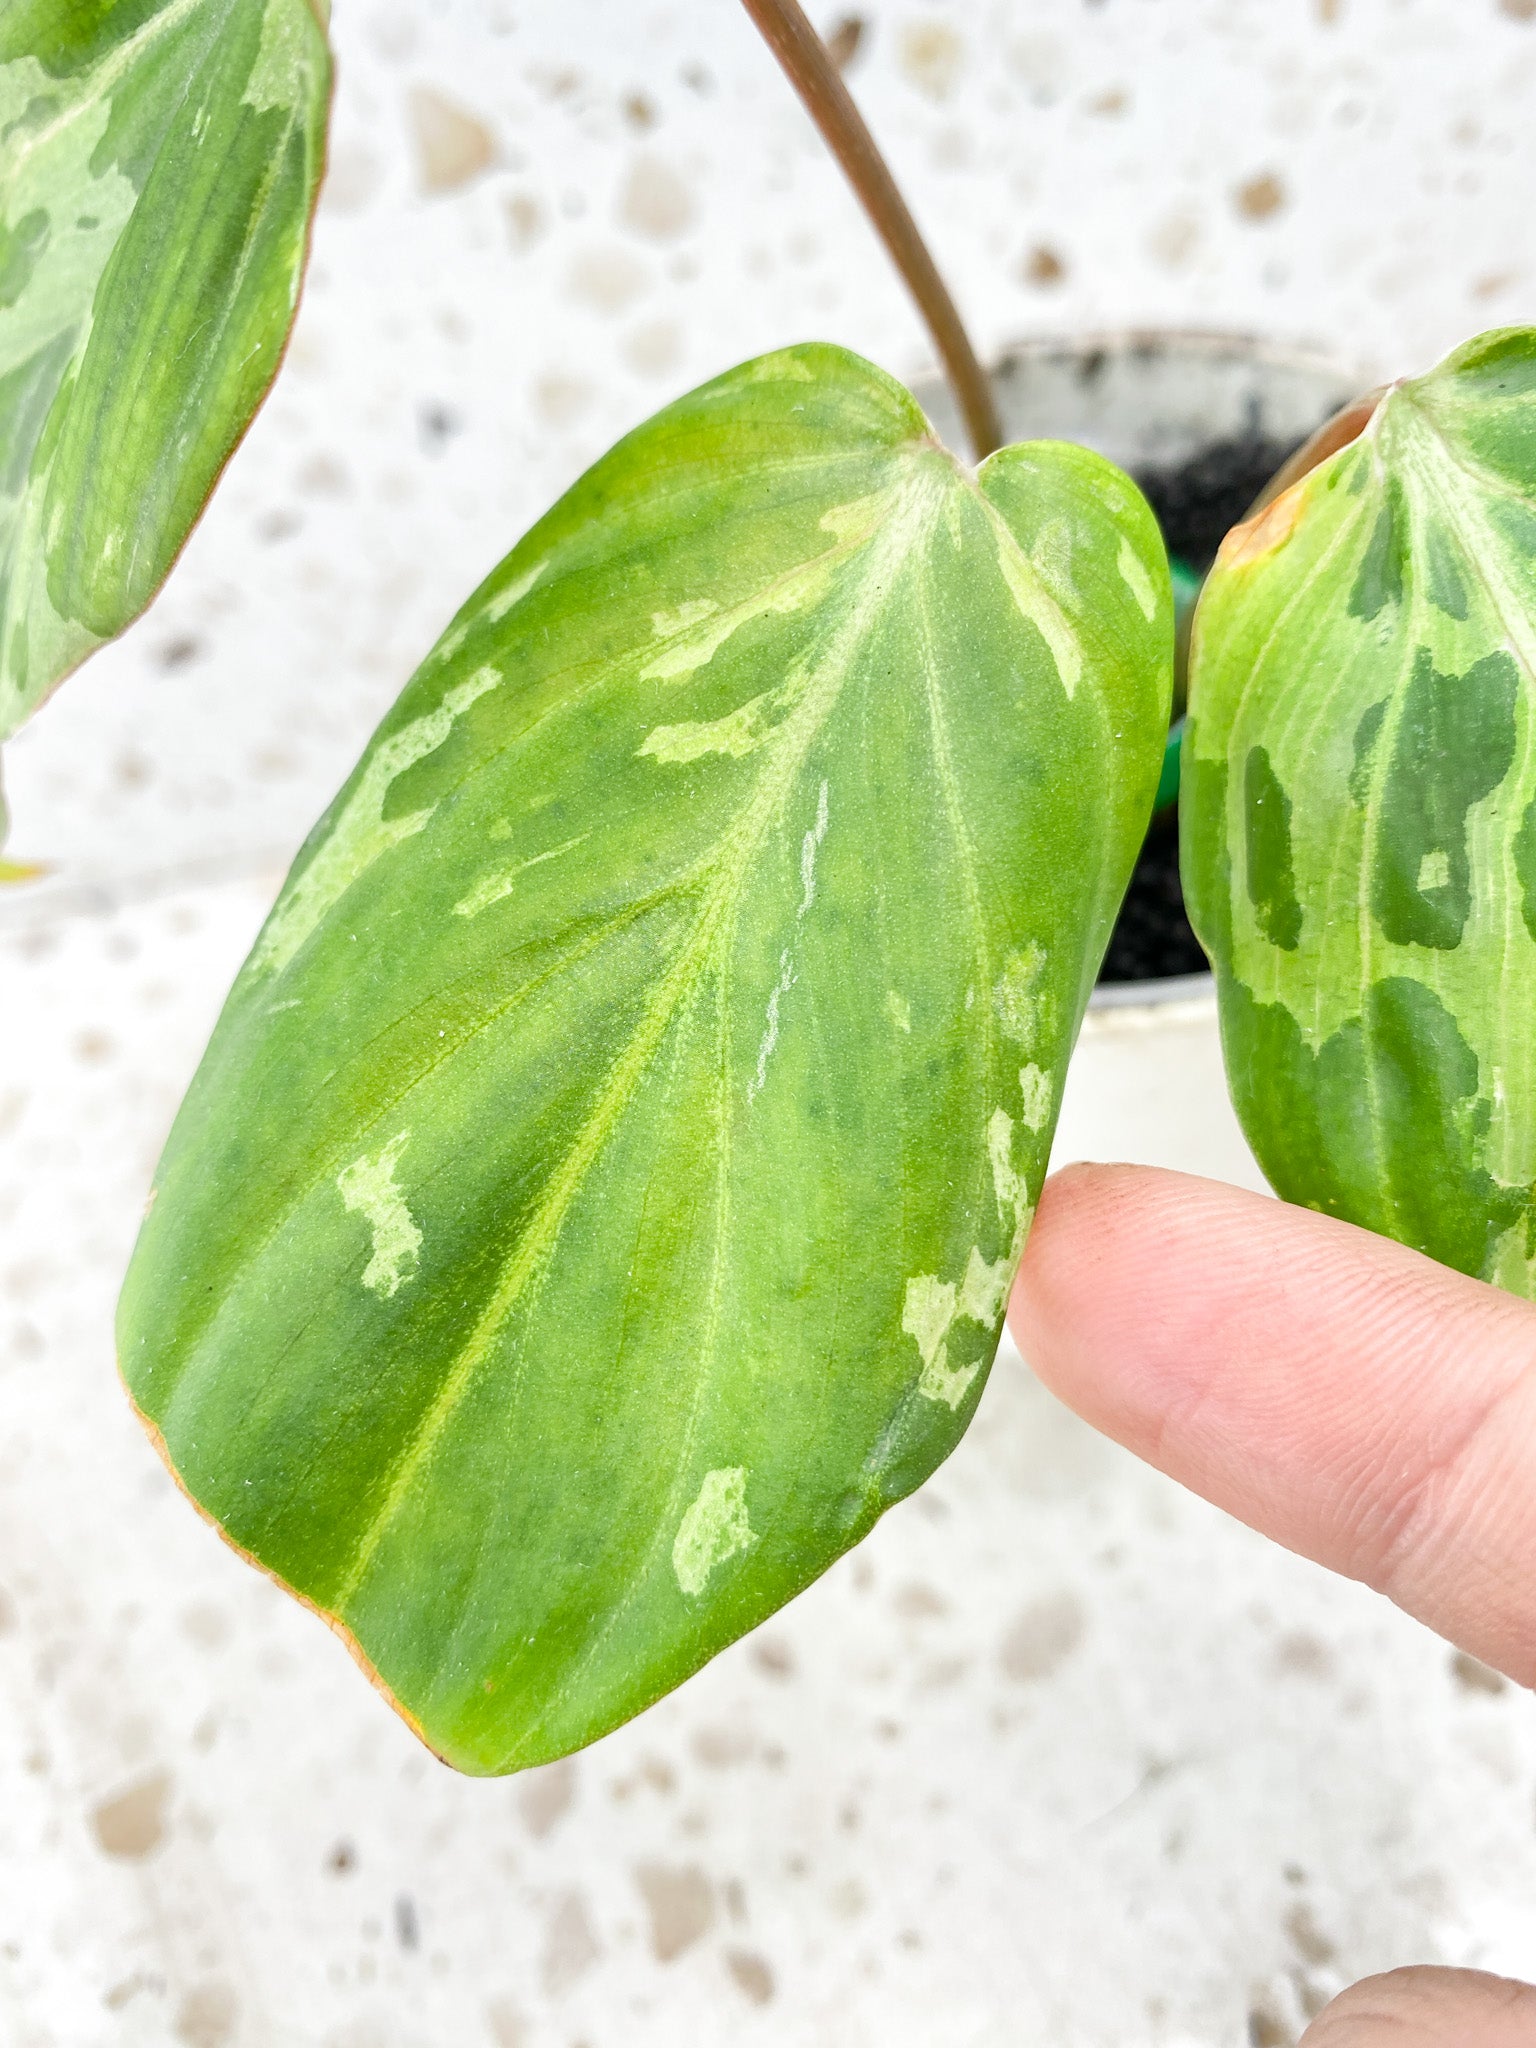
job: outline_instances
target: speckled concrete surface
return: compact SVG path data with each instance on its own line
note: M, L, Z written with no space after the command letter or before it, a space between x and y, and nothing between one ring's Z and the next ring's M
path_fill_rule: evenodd
M1264 1545L1076 1425L1005 1349L974 1429L951 1464L809 1594L652 1713L572 1763L502 1784L458 1780L416 1748L324 1629L221 1547L173 1490L128 1414L112 1373L111 1306L157 1148L224 992L292 850L407 673L472 582L588 458L670 393L746 354L818 332L909 372L923 342L777 75L728 3L336 0L341 79L332 180L291 368L152 616L73 681L8 755L18 850L54 861L50 882L0 908L0 2033L15 2048L636 2048L730 2039L794 2048L1240 2048L1292 2043L1308 2011L1351 1976L1406 1960L1462 1960L1536 1975L1536 1734L1527 1700L1370 1597ZM1536 10L1525 0L1059 0L873 6L850 71L986 340L1158 320L1304 339L1365 372L1413 368L1479 325L1536 314L1527 207L1535 169ZM1222 1096L1208 999L1160 1014L1097 1013L1074 1065L1058 1149L1255 1177Z

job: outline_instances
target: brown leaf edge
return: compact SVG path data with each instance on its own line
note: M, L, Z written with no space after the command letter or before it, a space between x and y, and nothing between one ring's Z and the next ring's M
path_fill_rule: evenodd
M216 1517L192 1494L175 1466L159 1426L141 1408L128 1387L119 1358L116 1367L130 1406L177 1488L201 1518L237 1556L323 1622L342 1643L369 1682L430 1753L449 1769L459 1769L432 1744L418 1718L401 1702L381 1676L355 1636L340 1619L293 1586L236 1541Z

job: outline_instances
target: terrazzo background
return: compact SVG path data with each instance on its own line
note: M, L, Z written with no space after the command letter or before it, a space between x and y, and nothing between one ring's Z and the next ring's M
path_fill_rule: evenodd
M950 1466L809 1594L652 1713L572 1763L502 1784L458 1780L417 1749L322 1628L214 1542L173 1490L128 1414L112 1374L111 1307L157 1149L222 997L290 855L402 681L472 584L583 464L665 398L747 354L818 333L915 375L923 340L816 141L731 2L338 0L336 144L307 301L284 379L151 616L68 685L6 755L16 851L54 864L46 882L0 900L0 2031L5 2048L649 2048L727 2039L786 2048L1284 2048L1331 1990L1372 1968L1438 1958L1536 1974L1536 1737L1528 1700L1367 1595L1275 1551L1092 1436L1045 1397L1007 1346L974 1429ZM1319 345L1364 377L1417 368L1478 326L1535 316L1536 0L998 0L912 6L859 3L817 17L864 22L848 70L983 341L1145 322L1242 328ZM1198 1000L1161 1015L1098 1014L1074 1066L1059 1152L1154 1158L1254 1178L1220 1093L1210 1006Z

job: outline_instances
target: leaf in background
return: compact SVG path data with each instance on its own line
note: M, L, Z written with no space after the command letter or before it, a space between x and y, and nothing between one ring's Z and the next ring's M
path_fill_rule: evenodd
M10 860L0 854L0 886L28 882L38 878L47 871L39 864ZM9 813L2 782L0 784L0 848L5 844L9 826Z
M1428 376L1389 391L1363 433L1228 538L1197 613L1184 789L1184 868L1191 918L1217 969L1229 1079L1245 1131L1279 1194L1394 1236L1452 1266L1530 1295L1536 1292L1536 1031L1536 351L1536 330L1503 330L1465 345Z
M275 373L294 311L323 156L330 59L309 0L12 0L0 12L0 740L9 735L71 669L142 611L160 584Z
M475 595L400 700L301 855L237 985L170 1141L120 1312L123 1371L183 1483L231 1538L341 1625L430 1744L464 1770L499 1773L565 1753L639 1710L814 1579L950 1452L979 1398L1048 1150L1067 1054L1147 818L1166 728L1173 631L1167 569L1152 515L1124 476L1085 450L1043 443L1000 452L973 479L934 443L907 393L857 357L811 345L747 364L664 411L598 462Z

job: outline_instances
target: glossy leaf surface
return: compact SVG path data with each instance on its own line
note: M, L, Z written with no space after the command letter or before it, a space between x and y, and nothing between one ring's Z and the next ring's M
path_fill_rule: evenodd
M1533 1294L1532 1188L1536 1167L1536 621L1536 330L1507 330L1466 345L1428 376L1389 391L1363 433L1227 539L1197 614L1184 788L1184 878L1193 921L1217 968L1229 1078L1243 1124L1265 1171L1280 1194L1395 1237L1458 1269Z
M0 10L0 738L5 738L72 668L137 615L157 589L274 374L292 318L322 160L330 62L312 0L12 0Z
M301 856L234 992L169 1145L121 1308L122 1367L186 1487L235 1541L340 1623L435 1749L465 1770L500 1772L562 1754L636 1712L808 1583L954 1447L980 1394L1047 1152L1066 1058L1148 813L1166 729L1172 633L1167 571L1152 516L1124 476L1086 451L1043 443L1002 452L973 479L934 443L907 393L857 357L809 345L737 369L637 429L578 483L476 594L406 691Z

